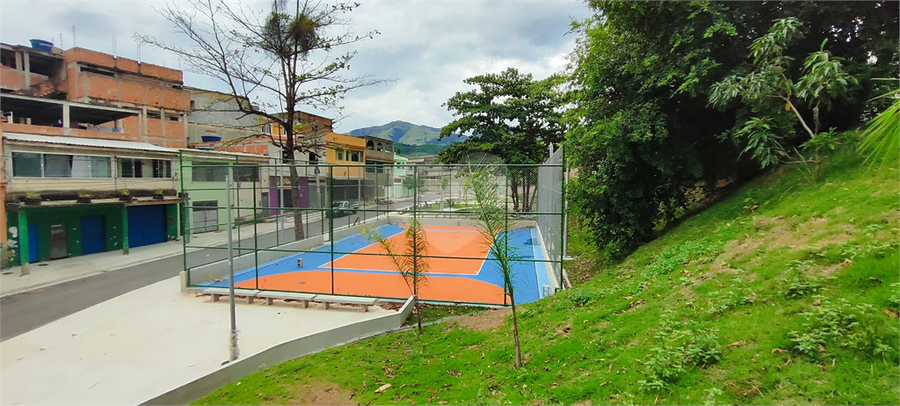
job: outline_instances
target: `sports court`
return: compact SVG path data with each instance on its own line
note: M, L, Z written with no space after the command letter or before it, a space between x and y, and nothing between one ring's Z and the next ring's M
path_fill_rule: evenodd
M307 252L289 255L254 267L235 272L235 286L239 288L404 299L412 295L406 283L382 247L357 234ZM458 302L476 304L501 305L510 304L503 291L503 279L482 235L475 226L425 225L424 229L428 245L426 260L429 268L426 282L419 293L421 300L437 302ZM516 303L525 303L537 300L541 297L540 280L547 280L547 267L540 261L542 254L535 227L521 227L508 230L509 246L515 249L513 280ZM379 233L393 243L396 252L405 252L405 224L388 224L377 229ZM221 280L205 286L228 286L228 280ZM302 266L298 266L298 259L302 259Z

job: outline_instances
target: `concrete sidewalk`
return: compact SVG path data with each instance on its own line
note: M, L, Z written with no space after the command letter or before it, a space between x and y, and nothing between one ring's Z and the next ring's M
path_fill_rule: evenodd
M0 405L42 404L137 404L223 368L222 363L229 357L228 342L230 327L228 301L211 302L209 297L180 293L177 276L125 294L0 343ZM313 304L306 310L298 304L278 301L272 306L265 306L263 300L252 304L236 303L236 314L241 360L287 341L321 331L395 313L376 306L365 313L355 307L335 306L326 311L321 304Z

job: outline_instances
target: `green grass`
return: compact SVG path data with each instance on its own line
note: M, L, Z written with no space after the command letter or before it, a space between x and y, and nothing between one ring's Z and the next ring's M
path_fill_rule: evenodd
M900 403L898 319L893 317L900 306L898 235L898 172L896 163L868 171L860 158L842 151L825 165L820 182L814 182L795 168L784 167L749 184L729 198L688 219L657 240L643 246L619 265L590 260L592 249L579 241L573 241L582 266L593 267L575 288L519 308L519 323L525 367L514 369L510 318L480 331L449 322L427 326L421 336L412 331L381 336L271 366L216 390L197 404L272 404L309 403L326 392L342 403L379 404L571 404L581 402L604 404L892 404ZM445 310L437 310L426 318L442 317ZM381 393L375 391L385 384L392 385Z

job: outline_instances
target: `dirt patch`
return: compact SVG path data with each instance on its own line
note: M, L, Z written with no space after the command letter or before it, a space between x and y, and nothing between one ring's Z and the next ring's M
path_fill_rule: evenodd
M455 322L460 326L470 328L479 331L486 331L495 329L504 325L505 321L507 315L511 314L511 308L504 308L502 309L493 309L474 315L461 316L448 320L448 322Z
M343 389L332 383L318 382L310 382L310 383L299 385L293 389L294 397L288 404L315 405L319 405L323 406L330 405L359 405L352 400L355 393L349 390Z
M843 232L845 233L840 233L828 235L814 243L817 247L822 248L826 247L830 245L842 245L848 242L852 239L852 233Z
M740 259L757 250L762 244L764 240L753 238L749 238L744 240L733 240L728 242L723 246L721 254L716 259L714 263L716 265L723 268L727 268L726 262L732 260Z

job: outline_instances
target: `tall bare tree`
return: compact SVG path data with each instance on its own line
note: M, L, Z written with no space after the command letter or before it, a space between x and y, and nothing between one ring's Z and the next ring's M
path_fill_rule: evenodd
M187 38L188 45L168 43L151 36L135 34L140 41L174 53L186 64L188 70L217 78L226 86L238 111L246 115L258 116L283 128L283 135L257 133L254 137L265 137L283 151L283 156L290 165L290 184L293 207L300 207L299 169L294 162L296 154L320 152L326 145L325 138L315 122L303 119L300 107L340 111L339 101L351 90L384 82L367 76L347 75L350 60L356 55L355 51L339 52L339 48L372 38L379 33L374 31L359 35L349 32L346 14L358 7L360 3L337 2L331 5L318 0L274 0L269 11L253 10L240 4L230 4L224 0L191 0L189 8L178 8L179 1L158 12L173 24L176 32ZM295 239L305 238L300 211L294 211Z

